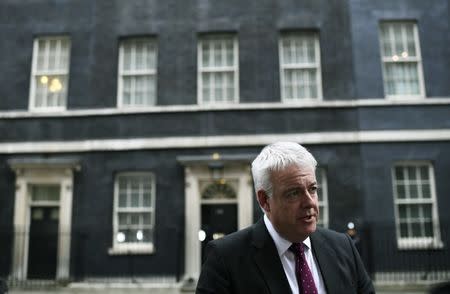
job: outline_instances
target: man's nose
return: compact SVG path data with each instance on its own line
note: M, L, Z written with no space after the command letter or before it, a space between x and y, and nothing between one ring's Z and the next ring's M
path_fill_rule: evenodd
M307 191L306 190L304 194L303 192L302 202L302 206L307 207L313 206L315 202L314 201L314 194Z

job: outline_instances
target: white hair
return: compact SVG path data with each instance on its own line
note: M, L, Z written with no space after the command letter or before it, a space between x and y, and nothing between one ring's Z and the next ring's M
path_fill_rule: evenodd
M283 169L294 164L303 167L311 167L315 171L317 164L317 162L311 153L303 146L295 142L278 142L265 146L252 163L252 173L255 191L257 194L259 190L263 190L269 197L272 196L272 183L270 178L271 172Z

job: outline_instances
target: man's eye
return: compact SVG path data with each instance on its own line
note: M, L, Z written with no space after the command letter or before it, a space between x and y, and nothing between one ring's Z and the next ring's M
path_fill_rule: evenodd
M288 198L294 198L298 197L299 193L298 190L295 190L288 192L287 195Z
M314 186L309 189L310 191L310 193L314 193L317 192L318 188L317 186Z

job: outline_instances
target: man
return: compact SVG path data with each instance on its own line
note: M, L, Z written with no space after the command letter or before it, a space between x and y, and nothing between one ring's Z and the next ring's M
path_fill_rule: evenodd
M314 293L342 294L353 293L375 293L371 281L366 272L359 255L352 241L347 235L324 229L316 228L319 211L315 170L317 163L313 156L301 145L291 142L280 142L266 146L252 163L252 173L258 202L265 214L263 218L252 226L209 243L206 249L206 257L198 283L196 293L266 293Z

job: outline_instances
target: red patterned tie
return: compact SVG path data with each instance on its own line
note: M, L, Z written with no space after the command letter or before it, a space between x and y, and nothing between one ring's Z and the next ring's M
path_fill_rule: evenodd
M303 243L293 243L289 249L294 253L295 257L295 268L297 280L299 288L299 294L317 294L318 292L314 282L312 274L308 265L305 258L304 251Z

